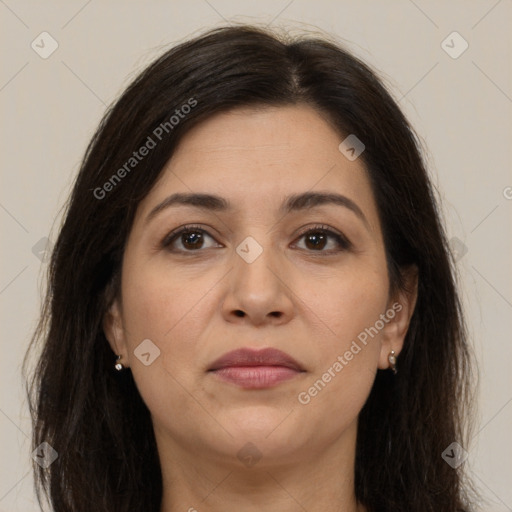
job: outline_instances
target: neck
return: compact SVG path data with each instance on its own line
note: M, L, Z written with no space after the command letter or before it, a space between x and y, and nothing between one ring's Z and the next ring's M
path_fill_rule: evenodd
M194 453L158 435L156 431L162 467L163 489L161 512L224 512L229 509L244 512L295 512L299 511L318 512L364 512L365 508L356 502L354 487L355 427L323 451L305 448L300 456L290 457L286 462L270 460L264 457L249 468L245 466L236 458L221 457L199 450Z

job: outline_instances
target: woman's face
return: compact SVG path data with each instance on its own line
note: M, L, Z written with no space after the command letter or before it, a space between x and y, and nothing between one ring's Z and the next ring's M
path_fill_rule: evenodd
M240 109L216 115L188 132L163 171L160 179L140 204L125 249L120 297L106 317L105 330L112 347L131 369L138 388L151 413L159 446L221 461L252 460L260 464L291 463L311 457L348 439L354 443L358 415L368 396L378 368L389 368L388 355L392 349L399 354L412 309L403 296L390 297L383 238L369 180L361 158L350 160L338 149L343 138L313 109L304 105L258 109ZM286 353L296 362L260 357L252 352L269 347ZM230 357L225 368L214 362L228 352L244 348L250 351ZM174 194L216 196L211 198L170 201ZM192 224L188 234L168 235Z

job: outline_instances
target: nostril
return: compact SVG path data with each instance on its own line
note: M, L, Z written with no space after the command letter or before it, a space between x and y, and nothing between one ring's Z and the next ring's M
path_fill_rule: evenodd
M236 310L235 312L236 316L241 317L245 316L244 315L244 312L240 310Z

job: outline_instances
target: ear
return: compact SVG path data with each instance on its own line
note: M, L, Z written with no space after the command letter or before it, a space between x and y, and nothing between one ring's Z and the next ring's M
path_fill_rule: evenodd
M395 357L398 357L403 347L404 341L417 300L418 282L418 270L415 265L403 271L404 287L397 292L388 302L388 307L384 314L386 322L382 332L378 369L386 369L390 367L388 358L392 349L395 353Z
M127 354L128 354L125 331L123 325L121 309L118 299L116 297L103 318L103 330L111 348L114 353L121 356L120 362L126 367L129 367Z

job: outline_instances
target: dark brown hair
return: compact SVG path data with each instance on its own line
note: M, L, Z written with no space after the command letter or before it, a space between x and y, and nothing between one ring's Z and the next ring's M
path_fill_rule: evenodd
M42 490L56 512L158 512L162 493L161 472L150 415L139 394L130 370L119 374L113 370L114 356L102 330L102 319L118 289L123 251L138 205L154 185L182 135L213 114L242 106L309 104L329 120L341 135L355 134L366 146L361 156L369 174L382 226L391 288L403 288L403 271L412 265L419 269L418 301L398 364L399 374L379 370L369 397L360 414L356 452L355 489L357 499L373 512L452 512L468 510L461 473L442 460L442 453L454 440L464 446L465 432L463 419L470 399L470 360L461 307L456 289L453 268L434 193L421 156L421 145L397 104L384 87L374 71L337 44L318 37L279 38L267 31L248 26L219 28L170 49L142 72L106 113L85 154L51 258L46 299L31 347L41 347L36 367L27 382L33 425L33 448L46 440L58 453L58 459L45 470L35 464L38 498L43 506ZM160 142L139 161L126 164L162 123L167 123ZM177 122L170 119L186 104L193 106Z

